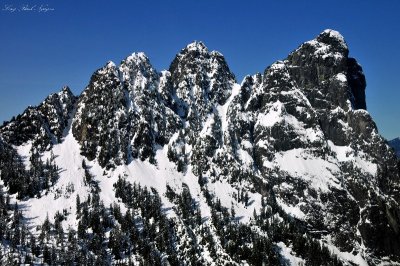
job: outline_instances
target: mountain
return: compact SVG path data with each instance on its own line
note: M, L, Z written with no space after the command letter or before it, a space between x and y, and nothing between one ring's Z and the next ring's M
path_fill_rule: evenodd
M118 64L108 62L93 74L88 85L77 98L67 87L48 97L38 107L28 107L23 113L0 127L0 218L1 262L6 265L16 262L58 264L243 265L400 265L400 165L393 150L379 134L376 125L368 112L365 98L366 80L361 67L354 58L349 57L349 49L343 37L335 30L325 30L314 39L302 44L285 58L267 67L264 72L246 76L239 85L221 53L209 50L202 42L193 42L179 52L167 70L158 73L144 53L134 53Z
M389 146L390 146L395 150L397 157L399 157L400 159L400 138L396 138L394 139L389 141Z
M1 128L1 132L2 136L8 143L16 145L21 145L29 140L33 142L34 146L39 148L42 151L50 148L52 144L59 143L63 135L64 129L66 128L74 106L76 99L68 87L64 87L60 92L49 95L38 107L28 107L22 114L12 118L10 122L5 122Z

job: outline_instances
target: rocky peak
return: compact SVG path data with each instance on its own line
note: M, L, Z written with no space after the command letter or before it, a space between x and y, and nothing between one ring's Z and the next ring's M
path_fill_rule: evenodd
M329 29L327 29L320 33L316 39L318 42L323 43L332 47L334 47L338 49L343 49L343 51L349 50L346 42L345 41L343 36L337 31Z
M76 100L76 97L72 92L68 86L64 86L59 92L51 94L48 96L46 98L41 104L39 107L47 104L58 105L64 109L62 113L68 113L71 111Z
M158 72L153 68L148 57L143 53L139 53L134 53L121 62L119 69L124 85L132 95L130 96L134 97L133 94L137 95L141 93L149 93L141 90L149 90L154 91L158 82L159 76Z
M222 54L214 51L210 52L202 42L193 42L183 49L174 59L169 69L171 82L171 91L176 99L174 104L175 111L188 121L195 128L200 129L201 125L205 120L208 114L213 111L213 105L218 104L223 105L231 94L233 84L235 83L235 77L231 72Z
M187 45L186 48L182 49L186 52L197 52L201 54L205 54L209 53L208 49L203 42L199 41L193 41L193 42Z
M59 101L61 103L70 99L76 98L75 97L68 86L64 86L59 92L53 93L47 96L40 105L47 104L45 103L50 103L55 101Z
M77 108L72 127L74 136L82 145L82 154L92 161L97 155L102 166L106 165L106 157L112 153L113 159L108 163L112 164L116 163L119 164L125 161L126 157L117 149L111 150L104 148L111 144L115 146L115 141L120 139L121 132L109 132L114 130L114 126L124 122L126 118L126 99L117 66L113 62L109 61L101 68L94 72L88 85L79 97Z
M59 93L58 93L61 97L61 95L65 95L70 98L72 98L74 96L72 92L69 87L70 86L63 86L63 87Z
M287 60L289 65L290 71L299 87L303 87L306 94L310 99L314 107L321 108L325 109L327 104L334 108L338 106L345 110L352 109L366 109L365 94L366 81L361 67L354 58L348 57L349 52L348 47L342 35L336 31L332 30L326 30L321 33L313 40L306 42L293 52L289 56ZM315 94L322 93L320 95Z
M332 31L327 30L323 32L314 39L304 43L288 56L288 62L292 69L293 74L299 77L298 85L305 88L312 88L321 85L330 78L339 73L345 73L347 69L347 61L348 51L347 46L344 41L342 42L339 34L332 34Z
M103 68L106 69L113 69L117 66L116 65L113 61L109 60L111 61L107 61L107 62Z
M113 73L116 71L116 66L114 62L110 61L107 62L107 63L96 71L95 74L100 75L104 75L108 74Z
M73 133L75 137L82 146L82 153L90 160L97 158L101 166L109 168L129 162L132 158L151 159L154 155L156 144L163 145L172 134L171 127L175 127L178 119L170 108L163 103L159 91L160 75L152 66L150 61L144 53L133 53L121 62L120 67L110 62L93 74L89 84L80 97L73 126Z
M66 85L57 93L50 94L44 101L37 106L30 106L20 115L8 122L0 128L0 132L9 143L16 145L20 145L28 141L32 141L37 146L39 150L43 150L51 148L53 144L60 142L63 136L64 130L68 126L68 121L71 117L75 106L76 98L71 91Z
M101 97L102 93L106 94L110 93L114 90L119 88L121 83L118 70L116 66L112 61L108 61L104 66L95 71L92 75L88 86L84 90L79 98L79 102L82 102L82 99L84 98L90 101L91 98L95 98L94 95L95 94ZM91 96L89 97L82 97L82 95L87 96ZM105 92L110 90L111 92Z
M136 64L140 64L140 62L148 62L149 64L149 59L144 52L134 52L123 61L130 62L136 62Z
M148 57L142 52L137 52L139 53L133 53L121 62L121 66L119 68L121 72L126 72L126 69L135 70L142 73L153 72L155 71L152 66Z
M54 134L58 142L60 141L64 130L68 124L68 120L71 118L76 101L77 98L73 94L68 86L64 86L58 93L51 94L45 99L43 103L38 106L39 111L46 121L48 123L50 131Z
M361 66L357 63L355 59L348 57L348 47L342 36L338 32L330 30L325 30L313 40L304 43L300 47L290 54L285 62L288 67L290 75L296 85L305 95L316 112L322 128L326 136L338 145L347 145L353 142L348 136L343 135L344 130L341 130L345 124L352 121L358 121L358 119L352 119L352 117L363 117L362 121L370 121L368 113L353 113L352 110L361 109L366 109L365 98L365 90L366 84L364 75ZM375 128L375 125L368 123L363 123L371 125L366 128ZM336 110L339 112L326 112Z

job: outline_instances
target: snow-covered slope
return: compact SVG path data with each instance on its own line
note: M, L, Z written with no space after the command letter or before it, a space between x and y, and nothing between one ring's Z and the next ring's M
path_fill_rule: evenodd
M0 204L9 216L4 216L7 232L0 231L2 251L17 250L39 263L41 259L50 264L76 263L80 264L130 262L158 265L230 264L271 265L386 265L400 263L400 186L398 162L392 150L378 133L376 126L366 109L365 96L365 78L360 65L350 57L347 44L338 32L326 29L313 40L303 43L285 59L274 63L261 74L247 76L239 85L221 53L209 50L202 42L193 42L179 52L168 70L158 73L144 53L134 53L117 65L111 61L94 73L88 85L77 100L67 89L48 97L41 106L28 108L22 115L0 128L1 176L6 194L12 194L11 203L18 203L17 211L12 213L10 204ZM27 225L33 240L23 244L19 232ZM2 263L11 262L16 255L11 253ZM24 218L15 222L19 210ZM51 247L55 256L48 254Z

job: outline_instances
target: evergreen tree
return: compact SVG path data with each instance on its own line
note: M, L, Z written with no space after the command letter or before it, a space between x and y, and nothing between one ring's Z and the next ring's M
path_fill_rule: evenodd
M78 193L76 196L76 209L78 217L80 216L81 206L80 197Z

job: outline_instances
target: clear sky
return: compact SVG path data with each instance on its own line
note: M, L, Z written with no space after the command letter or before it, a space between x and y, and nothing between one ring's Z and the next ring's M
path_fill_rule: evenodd
M154 67L160 71L167 68L178 51L194 40L201 40L211 49L222 52L239 83L245 75L260 72L276 60L283 59L303 42L313 38L326 28L338 30L345 37L350 49L350 56L355 57L363 67L367 80L367 108L375 120L381 133L388 139L400 136L400 84L400 0L333 1L301 0L248 1L222 0L163 0L98 1L52 0L0 0L0 122L20 113L29 105L38 105L49 93L58 91L64 85L69 85L75 94L80 94L88 82L92 73L110 60L118 63L133 52L144 51L150 59ZM13 8L26 10L12 12Z

